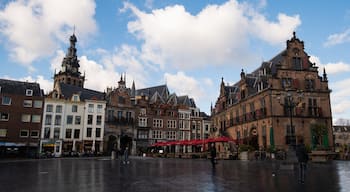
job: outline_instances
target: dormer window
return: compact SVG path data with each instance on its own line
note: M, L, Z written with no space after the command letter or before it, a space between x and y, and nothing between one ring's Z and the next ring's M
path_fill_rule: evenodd
M77 95L73 95L72 100L73 101L78 102L79 100L79 96Z
M296 70L302 70L302 61L300 57L293 57L293 64L292 62L293 66L293 69Z
M33 90L29 89L26 89L26 96L32 96L33 94Z

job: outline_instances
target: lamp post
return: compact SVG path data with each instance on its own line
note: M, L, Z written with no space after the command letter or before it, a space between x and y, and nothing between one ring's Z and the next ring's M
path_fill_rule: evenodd
M290 124L289 130L287 127L287 134L286 143L289 145L287 153L286 161L284 165L285 169L294 169L294 163L297 162L297 158L294 150L295 150L296 141L294 125L293 124L293 112L294 110L301 102L303 94L301 91L296 91L296 95L293 95L293 91L287 90L286 94L284 96L284 100L283 104L280 100L280 97L278 97L279 103L284 107L285 107L284 111L286 111L286 109L288 109L289 117L289 126Z
M279 103L286 109L288 109L289 120L289 124L290 126L288 130L287 128L287 136L288 136L287 140L287 144L294 149L296 142L295 131L293 123L293 114L294 108L298 106L301 102L303 95L304 94L300 91L296 91L297 95L293 95L292 92L292 91L287 90L287 92L284 97L284 101L283 104L280 100L280 97L278 97Z

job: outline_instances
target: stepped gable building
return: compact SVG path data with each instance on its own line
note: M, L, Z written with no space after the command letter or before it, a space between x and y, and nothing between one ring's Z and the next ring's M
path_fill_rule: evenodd
M297 137L303 137L307 146L314 148L319 146L328 147L333 147L332 124L332 117L330 101L330 92L327 75L324 68L322 77L318 75L318 67L309 61L309 56L304 50L304 42L297 38L294 32L292 38L286 42L286 49L281 52L270 60L261 64L261 66L251 73L247 74L242 70L240 76L240 80L233 85L225 85L224 80L222 78L220 89L220 94L212 110L213 128L222 134L226 134L242 143L251 145L257 148L285 148L296 144ZM315 129L323 129L322 134L318 131Z
M132 89L126 87L126 76L121 75L117 88L107 88L106 99L107 103L106 112L106 117L105 136L104 134L105 142L105 150L109 153L113 150L124 150L127 146L132 154L135 154L135 143L132 142L135 137L135 115L136 111L134 99L135 93L135 84L132 85Z
M204 123L201 122L199 109L197 108L193 99L186 96L178 96L174 93L170 94L167 85L162 85L153 87L136 90L135 100L137 104L138 111L137 114L138 122L136 125L137 131L137 135L136 139L137 143L137 150L142 151L152 144L158 142L167 141L184 140L199 139L204 137L202 129L203 130ZM178 145L174 146L169 146L166 148L167 152L190 152L196 149L191 146L183 146Z
M12 156L25 157L34 157L38 149L40 134L44 96L43 92L38 83L34 83L0 79L0 98L1 102L0 107L0 157L8 157Z
M105 117L105 109L106 103L105 98L105 94L100 92L84 88L85 77L79 72L79 61L77 58L75 44L77 40L74 34L70 38L70 46L66 55L62 62L62 67L60 71L54 75L54 89L46 96L43 117L44 121L42 123L40 146L40 152L52 154L55 156L62 156L76 154L103 153L103 141Z

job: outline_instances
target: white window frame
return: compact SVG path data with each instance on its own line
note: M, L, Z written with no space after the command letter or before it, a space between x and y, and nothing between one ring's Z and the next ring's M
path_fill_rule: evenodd
M25 129L21 129L20 132L19 137L21 138L25 138L29 137L29 130ZM22 135L22 133L26 133L26 136Z
M32 115L31 118L32 123L40 123L41 121L41 115Z
M26 96L33 96L33 90L31 89L26 89Z
M31 108L33 105L33 101L31 100L23 100L23 107L27 108Z
M153 119L153 127L156 128L163 128L163 119Z
M22 114L21 117L21 122L31 122L31 115L29 114Z
M11 105L12 101L11 97L6 96L2 96L2 105ZM4 98L10 99L8 100L9 101L5 103L5 99Z
M139 127L147 127L147 118L145 117L140 117L137 119L139 119L138 123Z
M9 119L10 114L9 113L5 113L4 112L0 113L0 121L8 121ZM7 114L7 119L6 119L2 117L6 117L2 115L4 114Z
M34 103L33 104L34 108L42 108L42 105L43 101L41 100L34 100Z
M32 130L30 134L30 137L33 138L39 138L39 131L37 130ZM33 133L36 133L36 135L33 135Z

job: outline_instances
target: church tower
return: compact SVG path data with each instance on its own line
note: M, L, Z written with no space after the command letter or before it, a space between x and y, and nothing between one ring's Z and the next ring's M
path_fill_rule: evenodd
M77 39L74 33L73 34L70 38L70 47L69 47L65 57L64 58L61 65L61 69L56 75L56 71L54 77L54 89L56 89L59 83L63 83L80 87L84 87L85 76L84 75L83 77L79 71L80 64L79 66L79 61L77 57L77 52L76 45Z

